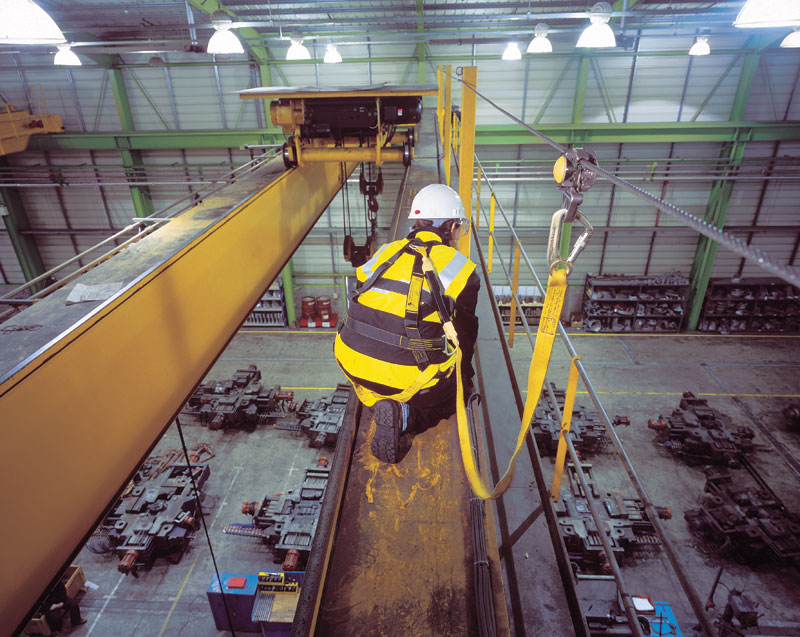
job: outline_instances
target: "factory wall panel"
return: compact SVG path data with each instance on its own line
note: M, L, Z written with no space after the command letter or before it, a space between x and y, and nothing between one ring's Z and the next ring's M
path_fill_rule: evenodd
M632 58L624 57L607 57L590 60L588 71L582 122L622 122L624 117L632 64Z
M627 122L677 122L681 106L681 94L689 63L688 59L670 57L670 64L665 64L663 58L655 56L641 56L637 58Z
M24 283L24 276L12 244L9 234L3 229L0 233L0 266L2 266L2 275L0 275L3 284L20 285Z
M170 67L171 81L175 98L178 119L181 130L202 129L214 129L223 128L222 123L220 105L216 88L216 82L213 67ZM171 112L171 106L168 100L165 106L167 113ZM198 89L202 90L203 98L198 98ZM164 110L159 106L163 116ZM250 83L246 82L245 87Z
M680 121L725 121L729 119L731 112L731 108L741 72L743 60L742 56L726 55L712 55L704 57L692 57L689 79L686 89L685 102ZM722 80L723 75L732 62L733 67ZM710 95L716 86L716 93Z
M573 58L555 58L551 63L543 64L537 56L530 63L525 122L533 125L540 123L564 123L570 121L574 96L574 89L577 76L578 62ZM525 64L529 63L526 57Z
M797 87L794 81L800 71L800 58L796 55L785 55L785 49L767 50L761 56L749 98L748 105L744 119L748 121L771 121L797 118L789 117L791 104L794 93L792 89Z

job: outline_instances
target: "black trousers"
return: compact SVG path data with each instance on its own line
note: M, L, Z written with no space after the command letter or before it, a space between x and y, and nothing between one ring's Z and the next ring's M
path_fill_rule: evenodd
M427 390L422 390L412 397L407 403L410 408L411 416L411 432L418 434L438 424L441 420L450 418L456 411L457 390L456 377L454 372L450 377L442 380L433 387ZM472 380L464 378L464 396L466 402L471 392Z
M65 611L69 613L72 626L77 626L81 620L79 604L75 599L69 599L63 603L63 608L57 608L52 610L48 610L45 614L45 618L51 630L56 631L62 630L63 624L63 615Z

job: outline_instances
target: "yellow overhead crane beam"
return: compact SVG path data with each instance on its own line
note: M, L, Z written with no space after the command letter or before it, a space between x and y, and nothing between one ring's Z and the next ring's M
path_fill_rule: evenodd
M23 103L0 103L0 155L5 155L25 150L31 135L61 132L64 128L60 115L50 114L40 85L32 85L31 94L27 102ZM36 88L39 92L39 98L33 96Z
M75 280L86 285L122 281L122 289L105 301L65 306L73 282L11 318L0 336L0 420L3 429L0 447L0 507L5 521L0 526L3 576L0 580L0 627L13 631L73 556L188 397L342 185L357 164L346 163L344 174L339 163L318 163L284 173L279 160L227 186L150 235Z

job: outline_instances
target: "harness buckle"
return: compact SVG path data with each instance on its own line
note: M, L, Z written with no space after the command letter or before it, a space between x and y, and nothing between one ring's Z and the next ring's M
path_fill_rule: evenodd
M551 273L558 265L564 266L569 276L575 261L585 248L593 232L593 227L588 220L579 210L575 210L574 220L579 222L584 226L584 231L575 242L566 259L561 257L559 249L563 224L568 223L569 213L568 209L562 208L552 215L548 244L548 265Z

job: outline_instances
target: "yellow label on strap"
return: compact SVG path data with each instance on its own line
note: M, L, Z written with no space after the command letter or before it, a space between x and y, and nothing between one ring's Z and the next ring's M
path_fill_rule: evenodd
M508 488L514 473L516 460L529 434L531 420L542 391L559 321L567 286L567 270L556 270L551 273L540 320L528 377L527 396L515 450L504 474L491 492L478 472L471 443L465 406L461 370L461 350L457 351L456 371L457 375L457 419L461 453L467 479L474 494L483 499L496 499Z

